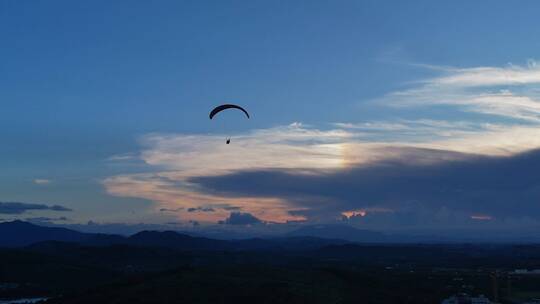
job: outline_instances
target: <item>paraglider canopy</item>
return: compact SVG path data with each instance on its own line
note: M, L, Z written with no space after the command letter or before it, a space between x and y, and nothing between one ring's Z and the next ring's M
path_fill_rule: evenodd
M216 114L217 114L227 109L236 109L241 111L247 116L248 120L250 117L249 113L243 108L240 106L232 104L224 104L216 107L210 112L209 117L212 120ZM230 144L231 140L232 139L228 138L227 137L226 144Z
M248 118L250 118L250 116L248 112L243 108L240 106L232 104L224 104L214 108L210 113L209 116L210 119L213 119L214 116L220 112L227 109L237 109L243 111L247 117Z

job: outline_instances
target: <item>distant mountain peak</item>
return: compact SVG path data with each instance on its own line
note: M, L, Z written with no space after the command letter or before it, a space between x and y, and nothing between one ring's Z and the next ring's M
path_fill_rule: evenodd
M55 241L78 242L87 239L89 235L84 233L79 232L65 228L55 227L48 227L40 226L27 222L19 220L0 223L0 246L7 247L11 247L26 246L37 242L48 241Z
M38 226L29 222L24 221L20 220L14 220L12 221L8 221L0 223L0 225L4 225L5 226L9 225L14 226L24 226L31 227L29 226L37 227L39 227Z

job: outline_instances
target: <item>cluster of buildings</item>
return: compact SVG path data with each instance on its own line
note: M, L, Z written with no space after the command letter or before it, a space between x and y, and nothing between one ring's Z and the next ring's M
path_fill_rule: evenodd
M510 272L510 274L519 275L540 275L540 269L529 270L527 269L516 269L512 272Z
M455 295L443 300L440 304L491 304L496 302L491 302L488 298L483 295L478 295L480 296L474 297L470 296L464 293L456 295Z
M455 295L443 300L440 304L497 304L497 302L493 302L483 295L478 295L480 296L474 297L470 296L464 293L456 295ZM518 303L525 304L540 304L540 299L532 299L525 302L520 302ZM519 302L514 302L517 303Z
M0 291L12 289L15 289L19 287L19 284L17 283L12 283L6 282L4 283L0 282Z

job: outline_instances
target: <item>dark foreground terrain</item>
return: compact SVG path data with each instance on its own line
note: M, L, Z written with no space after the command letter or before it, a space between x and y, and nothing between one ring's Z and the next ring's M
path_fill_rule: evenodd
M48 297L47 303L440 303L442 299L457 293L482 294L503 303L521 303L540 294L540 277L533 274L515 274L514 269L540 269L540 245L463 245L458 244L436 245L412 245L350 244L339 241L297 237L288 239L252 240L237 242L216 241L185 236L180 234L148 232L142 237L138 235L136 242L101 236L110 241L43 241L21 247L0 249L0 299Z

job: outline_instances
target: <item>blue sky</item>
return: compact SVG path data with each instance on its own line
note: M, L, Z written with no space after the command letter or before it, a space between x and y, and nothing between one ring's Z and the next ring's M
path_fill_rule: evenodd
M351 187L326 182L348 170L372 169L391 159L419 165L413 172L434 172L423 167L427 161L443 167L436 176L446 175L448 163L466 167L470 157L503 157L521 169L520 154L538 148L540 68L535 63L540 51L537 1L475 1L163 1L152 3L145 1L1 1L0 6L0 137L3 143L0 152L0 201L65 206L73 211L32 209L16 214L0 214L3 219L47 216L71 223L167 223L215 225L235 212L249 213L265 222L305 221L309 223L345 220L342 213L357 215L358 221L345 221L352 225L376 229L398 229L406 217L410 227L453 227L488 222L511 226L535 225L540 214L534 204L536 184L529 184L530 197L519 199L525 211L505 216L503 201L498 208L479 202L492 196L477 193L466 196L446 195L444 205L430 203L442 200L434 195L386 198L354 192L366 183L358 174L347 175ZM253 116L248 122L236 113L226 113L218 123L207 120L209 109L223 101L244 105ZM292 185L302 185L293 196L269 181L268 171L299 177L310 173L322 178L312 185L303 178L291 179ZM252 171L254 184L248 190L226 180L240 177ZM348 195L311 191L318 187L341 187ZM377 186L381 194L396 186L384 179ZM482 193L496 193L496 185L480 184ZM440 186L423 182L412 186L419 190ZM232 146L223 146L225 136L233 136Z

